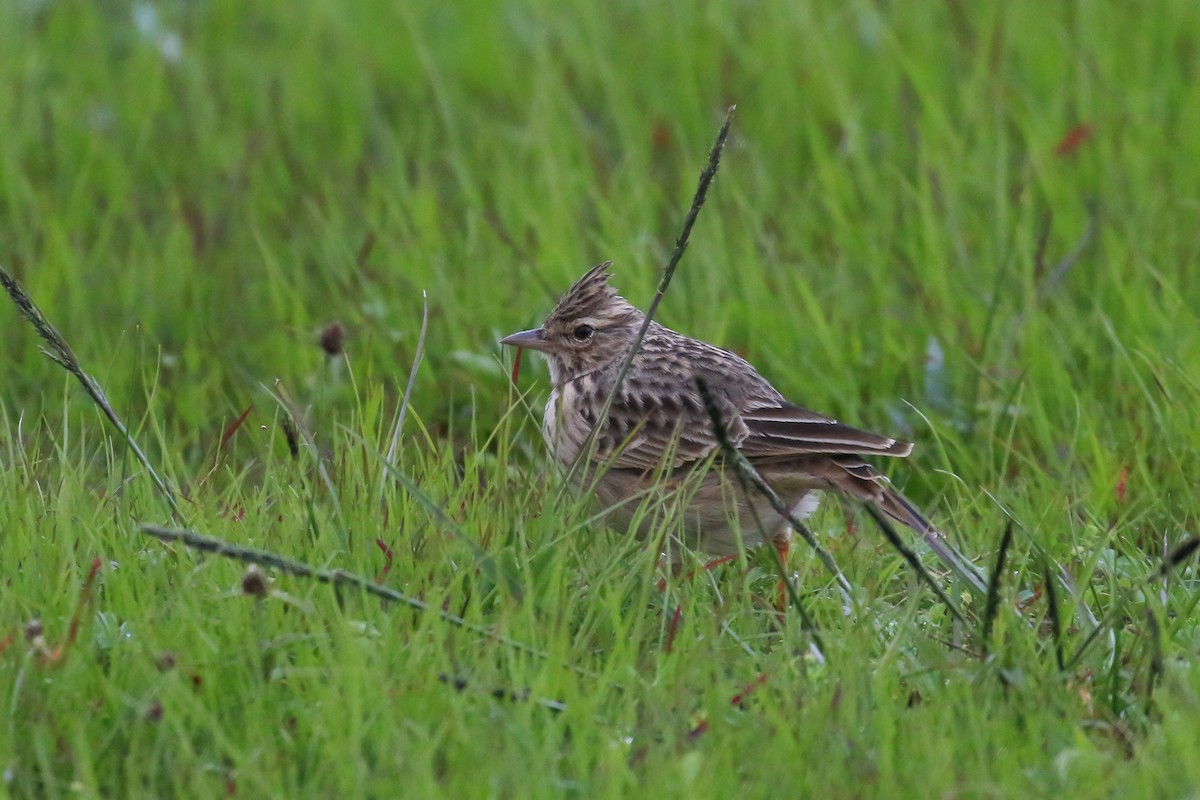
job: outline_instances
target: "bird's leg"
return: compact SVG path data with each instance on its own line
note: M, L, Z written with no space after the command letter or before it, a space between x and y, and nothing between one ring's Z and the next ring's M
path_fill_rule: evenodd
M787 580L787 566L790 553L791 530L790 526L785 526L780 533L772 537L771 544L776 550L781 568L776 607L781 614L785 612L789 604Z

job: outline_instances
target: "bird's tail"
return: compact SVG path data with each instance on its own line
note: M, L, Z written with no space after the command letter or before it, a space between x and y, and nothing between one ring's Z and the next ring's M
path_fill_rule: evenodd
M842 470L841 479L830 481L839 488L850 489L850 493L873 505L888 516L918 533L937 557L974 591L981 595L987 595L987 582L981 572L947 540L943 533L927 520L914 504L888 484L887 479L866 463L852 458L840 458L835 461Z
M987 581L974 564L955 548L940 531L933 526L910 501L899 492L886 486L876 502L877 507L886 514L918 533L938 558L962 580L981 596L987 594Z

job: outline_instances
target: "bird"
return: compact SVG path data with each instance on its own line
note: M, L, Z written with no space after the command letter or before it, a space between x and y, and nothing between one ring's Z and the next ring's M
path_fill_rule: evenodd
M610 261L592 267L570 287L539 327L502 337L500 344L537 351L548 363L551 388L543 416L542 435L552 456L579 485L597 496L613 525L647 536L660 529L662 515L673 512L681 521L680 541L689 547L722 558L768 542L786 559L794 526L816 510L821 492L830 492L872 505L883 515L914 530L957 572L964 569L974 589L984 586L973 568L965 566L937 529L865 458L872 457L903 458L913 451L912 443L850 426L789 401L747 361L736 354L651 321L622 381L618 379L646 317L612 287ZM781 515L763 493L743 490L724 449L731 447L761 475L790 513ZM606 414L604 406L620 381Z

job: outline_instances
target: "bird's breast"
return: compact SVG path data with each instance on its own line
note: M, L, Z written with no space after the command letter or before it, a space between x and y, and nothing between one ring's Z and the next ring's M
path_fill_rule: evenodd
M603 402L603 396L597 399L594 383L589 377L576 379L554 386L546 405L543 423L543 436L552 454L562 465L571 465L586 441L599 409L599 403Z

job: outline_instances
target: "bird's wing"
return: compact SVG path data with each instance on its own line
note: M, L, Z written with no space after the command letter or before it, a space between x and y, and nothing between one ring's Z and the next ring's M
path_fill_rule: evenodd
M635 383L623 385L610 410L608 421L599 439L597 457L616 469L654 470L661 467L672 470L702 462L721 447L712 422L694 383L682 381L679 386L648 392ZM723 398L716 398L728 439L735 448L750 434L735 406Z
M675 469L699 462L716 452L720 447L711 418L698 394L684 391L659 395L639 394L623 390L613 404L598 455L614 468L646 470L662 466ZM789 405L740 410L726 398L716 397L728 441L753 463L767 463L808 456L847 455L907 456L913 448L910 443L850 427L812 411Z
M833 419L807 409L786 403L762 405L751 402L741 413L741 419L748 429L748 434L742 442L740 448L744 455L752 461L784 460L791 457L813 455L857 455L906 456L913 450L910 443L848 426Z
M907 456L912 450L911 444L844 425L831 418L791 404L743 359L710 345L685 338L686 348L644 348L614 401L599 440L598 457L618 469L676 469L702 461L720 449L712 418L700 395L696 379L702 379L709 389L729 442L753 462L769 462L814 455L860 455Z

